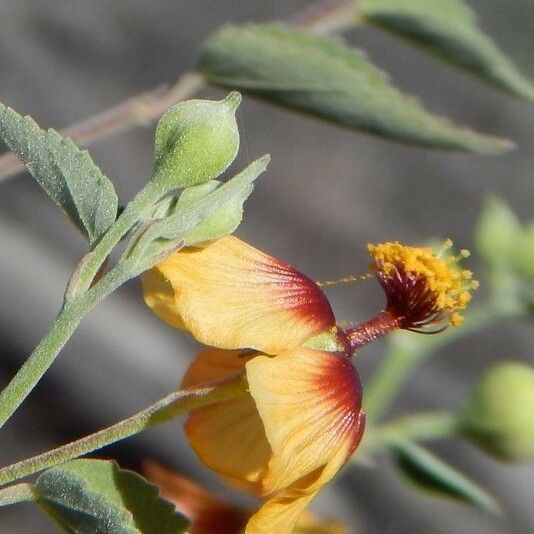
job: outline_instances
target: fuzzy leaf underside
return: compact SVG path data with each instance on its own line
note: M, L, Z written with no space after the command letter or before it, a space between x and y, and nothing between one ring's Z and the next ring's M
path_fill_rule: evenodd
M116 219L118 200L112 183L96 165L86 150L81 150L69 139L63 137L53 129L42 130L30 116L23 117L12 109L0 104L0 135L8 146L26 166L36 181L82 232L92 245L106 232Z

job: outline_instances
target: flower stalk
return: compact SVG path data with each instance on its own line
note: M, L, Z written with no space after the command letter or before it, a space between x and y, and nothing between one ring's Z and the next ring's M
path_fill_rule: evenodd
M353 351L384 336L397 329L400 328L399 318L386 309L378 314L377 316L356 327L346 331L348 337Z
M0 484L6 484L51 467L79 457L96 450L136 434L147 429L167 422L193 409L210 404L240 397L246 393L246 382L240 373L224 380L214 382L198 388L184 389L172 393L133 416L93 434L47 452L0 469Z
M121 240L133 227L142 217L145 212L166 192L156 181L150 181L135 197L126 207L115 223L103 237L85 259L77 278L76 284L70 294L70 298L85 293L90 287L102 266L111 252Z
M365 399L365 409L369 421L375 421L380 418L392 401L399 393L409 376L416 371L418 365L442 347L466 336L487 328L501 320L524 314L527 310L517 311L513 314L490 302L477 306L472 306L466 315L466 321L458 328L449 328L439 335L413 337L401 332L391 339L387 356L366 386Z
M0 489L0 507L15 504L22 502L36 501L36 497L32 484L22 483Z

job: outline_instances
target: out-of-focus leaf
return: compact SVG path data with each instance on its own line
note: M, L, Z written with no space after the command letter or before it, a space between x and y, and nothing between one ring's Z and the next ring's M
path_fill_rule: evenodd
M0 135L8 146L21 159L37 182L83 233L92 244L107 231L116 219L118 199L112 184L96 165L86 150L80 150L69 138L64 138L53 129L42 130L30 116L23 117L10 108L0 104Z
M173 534L186 532L187 520L176 512L172 504L160 498L158 488L133 472L120 469L115 462L96 460L76 460L66 464L49 469L38 478L35 487L38 505L59 525L68 533L147 534L152 533Z
M513 258L517 271L524 279L528 283L531 288L534 287L534 222L530 221L524 226L522 228Z
M509 314L524 313L526 305L530 310L534 302L534 222L530 221L523 225L503 199L492 195L487 198L475 229L475 241L478 254L483 258L491 274L489 280L494 302L505 313Z
M391 444L391 448L395 462L399 470L410 483L418 489L438 496L451 498L475 506L492 513L500 515L501 511L499 505L491 496L460 473L425 449L409 441L399 440Z
M429 113L414 99L402 93L390 84L386 75L367 61L362 53L345 45L339 41L276 25L247 25L243 26L227 26L213 35L202 47L199 66L208 81L220 86L237 89L280 105L307 113L348 127L360 129L399 141L446 149L454 149L486 154L495 154L511 149L514 145L506 140L480 134L469 129L456 126L446 119Z
M504 55L490 38L480 31L475 15L462 0L362 0L357 3L363 20L408 39L431 53L467 70L514 96L530 101L534 101L534 85L522 75L511 61Z

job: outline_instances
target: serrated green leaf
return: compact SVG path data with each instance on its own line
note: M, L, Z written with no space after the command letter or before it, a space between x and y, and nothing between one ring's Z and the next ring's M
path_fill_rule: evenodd
M451 498L480 508L491 513L500 515L501 511L497 502L487 493L459 472L432 454L427 450L412 442L401 440L396 440L391 445L391 450L397 467L407 480L416 488L424 492L438 496Z
M513 144L506 140L480 134L466 128L456 126L446 119L429 113L413 98L402 93L390 84L386 75L367 61L362 53L334 39L271 24L263 25L227 26L213 35L204 45L201 52L199 67L208 81L223 87L232 88L286 107L313 115L347 127L363 130L402 142L447 149L454 149L494 155L513 148Z
M97 533L118 534L178 534L186 531L187 520L175 511L173 505L159 497L159 488L133 472L120 469L115 462L96 460L75 460L68 463L49 469L40 476L35 484L36 502L65 532L81 534Z
M11 150L21 159L37 182L83 233L92 244L108 230L115 220L117 212L118 199L112 184L96 165L86 150L80 150L69 138L64 138L53 129L42 130L30 116L23 117L10 108L0 104L0 135Z
M407 39L431 53L467 70L514 96L530 101L534 101L534 85L522 75L511 61L502 53L494 42L479 29L475 15L467 5L460 0L363 0L357 4L363 20Z

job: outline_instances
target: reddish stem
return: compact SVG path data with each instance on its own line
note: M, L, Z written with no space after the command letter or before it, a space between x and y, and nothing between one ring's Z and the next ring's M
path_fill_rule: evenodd
M353 0L323 0L309 6L302 11L297 13L287 20L288 25L308 30L316 33L323 34L329 33L346 29L352 26L356 17L356 7Z
M398 315L394 314L387 310L384 310L375 317L356 327L345 332L348 337L353 351L377 339L382 337L396 329L400 328L400 320Z
M79 146L85 146L96 140L110 136L137 125L148 124L159 116L171 106L196 93L203 85L203 80L201 76L195 73L186 73L171 87L161 86L133 97L103 112L89 118L61 131L62 135L70 138ZM24 169L24 166L11 151L0 155L0 182Z

